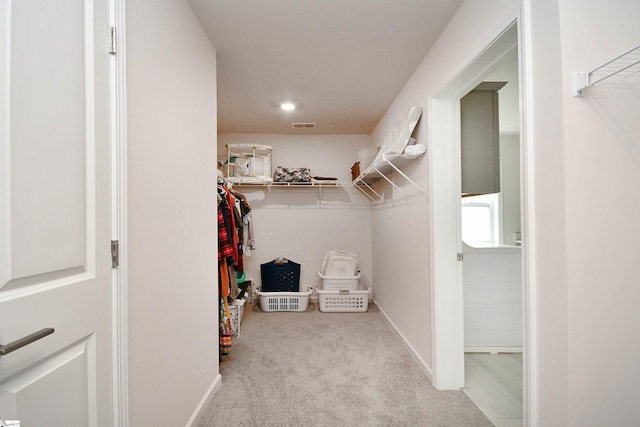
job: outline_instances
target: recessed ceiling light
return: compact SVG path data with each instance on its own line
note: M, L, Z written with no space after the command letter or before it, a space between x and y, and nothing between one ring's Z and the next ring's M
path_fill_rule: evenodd
M296 108L295 104L289 102L285 102L280 105L281 109L288 111L294 110Z

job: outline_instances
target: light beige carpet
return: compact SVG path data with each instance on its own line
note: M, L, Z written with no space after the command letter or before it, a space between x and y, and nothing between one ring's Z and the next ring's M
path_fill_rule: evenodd
M247 305L239 339L234 337L232 354L224 358L220 368L223 379L223 387L206 410L198 427L227 426L492 426L490 422L462 391L437 391L391 329L375 305L371 304L367 313L321 313L314 303L306 312L263 312L257 307Z

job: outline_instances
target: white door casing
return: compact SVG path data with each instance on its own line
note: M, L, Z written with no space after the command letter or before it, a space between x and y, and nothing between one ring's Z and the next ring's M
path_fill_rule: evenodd
M111 308L111 262L110 258L111 208L110 110L108 35L110 2L90 0L15 0L0 1L0 161L0 344L6 345L43 328L54 328L54 333L0 358L0 419L17 419L25 426L107 426L113 424Z
M460 229L460 196L461 192L460 153L460 113L459 100L480 83L503 57L518 46L518 25L520 14L518 5L512 9L480 44L477 52L453 75L436 95L430 99L430 121L432 125L429 152L431 192L431 238L432 292L432 333L434 338L433 355L433 384L438 389L459 389L464 387L464 343L462 263L457 261L457 253L462 253L462 243Z

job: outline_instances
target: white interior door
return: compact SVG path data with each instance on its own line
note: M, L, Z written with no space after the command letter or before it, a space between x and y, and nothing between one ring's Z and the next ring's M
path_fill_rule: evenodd
M112 426L111 264L109 251L111 220L109 70L108 35L110 2L93 0L0 0L0 345L0 373L0 420L21 420L21 427L54 426ZM43 328L53 328L55 332L14 351L11 344Z

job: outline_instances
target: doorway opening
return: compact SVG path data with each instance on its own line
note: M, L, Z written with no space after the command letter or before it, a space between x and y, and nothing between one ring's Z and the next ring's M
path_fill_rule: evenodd
M495 28L486 46L456 74L430 102L431 122L433 126L430 146L431 218L431 257L433 290L432 299L434 344L433 349L433 383L437 389L461 389L465 387L465 356L464 294L463 276L464 254L461 227L462 186L461 169L461 139L460 100L494 72L510 57L515 57L518 67L519 87L522 87L522 57L519 53L519 11L515 11L509 19L505 19L499 28ZM522 307L520 330L524 377L523 381L522 416L526 420L527 382L527 318L528 308L526 302ZM526 174L520 172L522 191L518 198L523 236L526 236L527 184ZM507 241L514 246L519 239L518 230L506 231L503 226L499 231L493 229L481 235L489 239ZM527 249L523 246L519 257L521 262L521 295L525 295L528 282L525 253ZM474 205L482 213L495 228L495 215L490 213L492 207L490 202L483 200ZM527 162L525 137L513 136L518 142L520 171ZM522 115L518 113L514 125L523 128ZM505 202L503 197L498 197L498 205ZM521 98L522 91L518 88L517 93Z
M503 57L492 72L483 78L480 84L460 100L461 124L460 145L461 196L461 230L463 261L462 266L464 329L465 392L496 426L522 423L523 403L523 381L522 274L521 261L520 133L519 122L520 112L518 53L515 47Z

